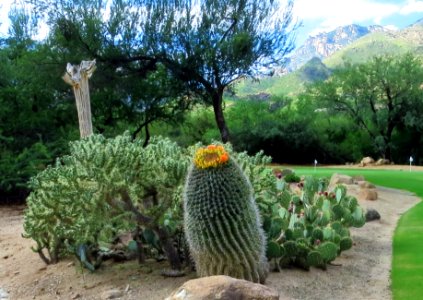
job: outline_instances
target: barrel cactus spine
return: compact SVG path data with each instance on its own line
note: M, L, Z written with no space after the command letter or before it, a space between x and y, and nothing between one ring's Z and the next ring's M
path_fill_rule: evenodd
M237 164L229 155L222 145L210 145L203 148L198 149L194 157L193 163L188 173L184 191L184 217L185 231L189 245L191 254L194 260L199 276L226 275L255 282L264 283L268 270L268 265L266 257L266 239L262 229L258 210L253 195L250 183Z

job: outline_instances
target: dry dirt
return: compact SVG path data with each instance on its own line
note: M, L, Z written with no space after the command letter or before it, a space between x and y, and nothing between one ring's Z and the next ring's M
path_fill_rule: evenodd
M178 278L167 278L160 275L161 269L166 268L166 263L149 262L140 267L135 261L117 264L104 264L96 273L83 272L72 257L55 265L46 266L37 255L30 250L32 242L21 237L23 216L23 206L0 206L0 299L105 299L113 292L122 299L163 299L184 282L195 277L194 273ZM282 299L391 299L389 273L390 275L392 249L391 244L393 232L400 215L417 203L419 199L407 192L378 187L379 201L361 201L362 206L377 209L382 216L381 220L368 223L362 228L351 230L355 245L351 250L344 252L334 263L342 266L329 266L327 271L313 269L308 272L295 269L284 270L279 273L271 273L266 284L278 290ZM348 189L354 194L358 191L354 185Z

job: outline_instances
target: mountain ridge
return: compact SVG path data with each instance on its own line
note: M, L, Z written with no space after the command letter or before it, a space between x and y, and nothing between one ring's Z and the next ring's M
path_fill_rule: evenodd
M312 58L299 67L295 71L280 73L272 77L260 78L259 82L242 81L236 86L237 93L239 97L252 96L262 93L279 96L285 95L294 96L302 92L307 84L320 80L325 80L330 74L331 70L341 67L346 60L352 63L364 63L376 55L400 55L410 52L416 55L423 57L423 18L401 30L377 30L378 28L372 32L361 36L330 55L322 59L318 58Z
M308 61L314 57L324 59L360 38L368 34L375 32L385 32L390 30L382 26L377 25L363 26L355 24L345 26L341 26L331 31L317 34L317 35L308 37L304 44L295 50L292 55L291 55L285 68L285 72L291 72L298 69Z

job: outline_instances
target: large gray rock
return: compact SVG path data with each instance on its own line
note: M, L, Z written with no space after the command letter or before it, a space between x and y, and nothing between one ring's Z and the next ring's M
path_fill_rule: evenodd
M190 280L186 282L172 293L166 300L216 300L214 299L227 300L239 299L248 300L279 300L279 295L277 291L269 287L244 280L237 279L227 276L219 275L217 276L213 276Z
M360 181L365 181L365 180L364 176L360 175L356 175L352 177L354 182L357 183Z
M381 219L381 217L378 211L374 209L368 209L365 214L366 222L368 222Z
M361 188L371 189L375 188L375 185L369 182L365 181L357 181L357 185Z
M359 196L358 194L359 199L364 200L377 200L378 196L376 189L362 188L359 192Z
M346 184L348 185L353 184L353 179L351 176L334 173L331 178L330 181L329 185L329 189L336 187L337 184Z
M359 165L363 167L364 166L371 165L375 163L374 159L371 157L364 157L361 161Z
M391 162L387 159L385 159L381 158L377 160L375 164L376 165L380 166L381 165L389 165L390 163Z

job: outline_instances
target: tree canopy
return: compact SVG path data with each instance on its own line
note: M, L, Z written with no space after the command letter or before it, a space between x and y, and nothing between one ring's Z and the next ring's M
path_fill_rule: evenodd
M405 126L420 127L419 122L422 110L423 91L422 87L423 79L423 67L420 59L409 54L399 57L385 56L375 57L367 63L354 65L346 63L344 68L336 70L328 80L311 86L307 93L319 103L320 107L326 109L335 114L339 113L348 115L355 121L357 125L365 130L373 140L378 152L384 157L391 159L392 147L392 137L394 130Z
M182 84L177 87L173 86L161 86L160 88L172 91L174 98L181 100L191 96L213 106L215 117L223 141L229 141L229 133L223 113L223 93L237 80L244 77L254 77L268 73L271 67L282 65L285 57L293 48L293 33L296 27L292 19L293 1L289 0L284 10L278 6L278 1L256 1L248 0L234 1L211 0L195 1L191 0L179 1L162 0L158 1L145 0L133 1L125 0L105 1L61 1L31 0L39 13L48 16L52 37L64 51L82 56L90 56L83 59L95 59L127 74L134 74L138 80L162 66L174 80L178 80Z

